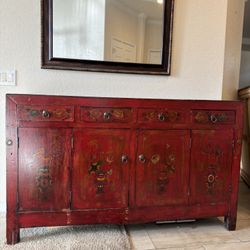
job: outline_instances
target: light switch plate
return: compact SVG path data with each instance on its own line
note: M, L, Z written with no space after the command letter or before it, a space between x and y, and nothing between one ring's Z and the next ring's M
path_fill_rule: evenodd
M16 84L16 71L14 70L0 70L0 85L5 86L15 86Z

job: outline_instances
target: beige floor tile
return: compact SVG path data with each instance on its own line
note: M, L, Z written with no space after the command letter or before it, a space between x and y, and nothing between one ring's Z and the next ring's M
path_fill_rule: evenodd
M205 250L205 248L203 246L199 245L194 245L190 247L184 247L186 246L182 247L174 248L176 247L172 248L173 247L160 249L158 250Z
M228 231L224 225L224 217L199 220L193 223L170 224L158 225L153 223L144 225L141 229L145 230L156 249L185 250L195 250L206 249L210 250L219 249L235 250L246 249L250 250L250 189L242 182L240 182L240 186L238 210L238 218L236 231ZM144 246L147 246L146 242Z
M144 227L144 225L129 225L131 226L127 226L132 244L133 249L138 250L148 250L155 249L155 248L147 232Z
M194 244L195 245L202 243L210 243L231 242L238 242L240 241L236 239L230 235L214 233L205 233L207 232L199 233L192 233L178 232L177 234L171 235L167 235L166 237L162 238L152 237L150 234L150 238L151 238L153 243L156 247L157 248L178 247L187 246L191 248Z
M235 249L240 250L249 250L250 248L250 242L239 242L241 243L236 243L220 244L214 244L204 245L205 249L208 250L237 250Z
M240 240L243 241L250 241L250 219L244 220L239 220L238 218L237 223L236 231L232 231L231 233Z
M187 223L168 225L157 225L151 224L145 227L152 241L156 248L182 247L185 246L201 245L205 243L211 243L230 242L239 242L239 239L226 230L222 222L216 218L214 219L202 220L192 223Z

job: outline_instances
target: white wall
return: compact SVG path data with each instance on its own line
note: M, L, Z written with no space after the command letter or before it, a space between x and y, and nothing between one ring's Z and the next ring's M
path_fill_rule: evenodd
M242 37L243 29L243 24L244 12L245 0L229 0L228 3L227 20L226 37L224 66L223 79L223 86L222 95L223 99L233 99L231 98L237 99L237 91L239 87L240 66L241 52Z
M5 180L6 176L5 161L5 93L22 93L63 95L96 96L135 97L182 99L221 99L223 82L225 41L227 19L227 10L228 2L233 0L175 0L175 8L173 42L172 63L172 71L171 76L159 76L81 72L52 70L40 70L40 49L41 45L40 30L40 0L0 0L0 69L14 69L18 71L18 87L0 87L0 195L0 210L5 210Z

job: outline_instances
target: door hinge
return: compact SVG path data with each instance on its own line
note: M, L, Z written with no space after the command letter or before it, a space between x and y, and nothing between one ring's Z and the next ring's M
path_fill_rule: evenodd
M232 185L229 185L229 193L232 193Z
M192 138L190 136L190 140L189 144L190 150L192 146Z
M19 192L17 192L16 202L17 212L19 209Z
M234 150L235 146L235 140L233 140L232 143L232 147Z
M19 137L17 137L17 148L19 148L19 144L20 142Z
M74 146L74 137L72 135L71 142L71 147L73 150Z
M72 191L69 191L69 197L70 209L72 205Z

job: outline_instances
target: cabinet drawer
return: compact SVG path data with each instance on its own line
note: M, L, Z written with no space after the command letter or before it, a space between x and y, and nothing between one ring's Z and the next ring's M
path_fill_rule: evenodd
M74 121L74 107L72 106L45 106L39 105L41 106L35 106L31 105L33 106L18 106L17 113L18 120L27 121Z
M234 111L222 110L193 110L192 113L192 121L193 123L202 124L234 124L235 122L235 113Z
M182 110L176 110L156 109L140 109L139 112L138 116L138 120L139 122L143 122L156 123L154 122L161 123L166 123L170 122L179 123L184 123L186 119L186 112Z
M86 107L82 107L81 110L81 120L87 122L131 122L132 120L132 110L128 108L96 108Z

